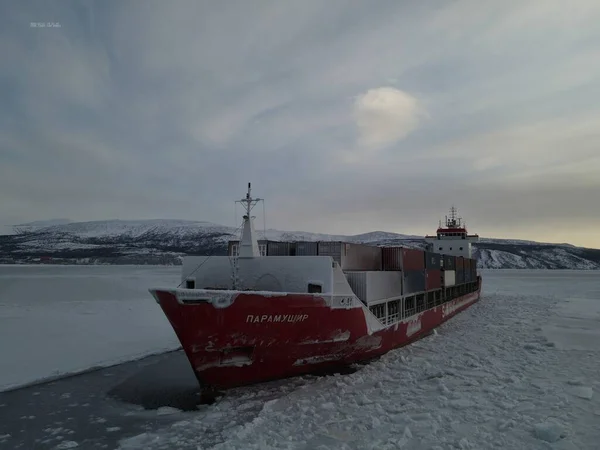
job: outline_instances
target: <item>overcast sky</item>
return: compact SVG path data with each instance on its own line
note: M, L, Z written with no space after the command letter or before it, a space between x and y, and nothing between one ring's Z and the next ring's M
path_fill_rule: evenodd
M266 198L267 225L272 228L344 234L381 230L421 235L432 232L454 202L473 231L487 237L507 237L600 246L600 0L553 1L365 0L115 1L27 0L2 3L0 16L0 225L63 217L76 220L173 218L205 220L233 226L235 199L242 197L250 180L255 194Z

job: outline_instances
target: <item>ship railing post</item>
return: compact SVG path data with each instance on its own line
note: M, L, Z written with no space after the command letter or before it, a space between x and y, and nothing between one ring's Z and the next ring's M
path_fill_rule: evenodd
M399 319L402 320L404 319L405 301L404 297L403 296L400 300L400 304Z

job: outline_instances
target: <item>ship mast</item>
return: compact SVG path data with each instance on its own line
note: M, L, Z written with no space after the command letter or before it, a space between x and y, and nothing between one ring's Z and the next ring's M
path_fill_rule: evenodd
M248 186L248 190L245 198L235 202L237 203L241 203L245 209L245 213L243 217L243 221L239 252L239 257L243 258L256 257L261 256L258 244L257 235L253 221L255 217L251 215L251 210L259 201L263 201L263 199L257 198L252 198L251 193L251 184L249 181Z

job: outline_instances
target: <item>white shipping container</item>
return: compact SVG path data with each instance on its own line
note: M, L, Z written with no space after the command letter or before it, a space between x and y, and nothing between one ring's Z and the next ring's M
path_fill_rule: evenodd
M450 287L455 285L456 283L456 271L452 270L452 271L447 270L442 272L443 276L443 279L444 287Z
M394 297L398 297L402 295L402 272L398 271L355 271L351 272L344 272L353 291L360 300L368 304L380 300Z

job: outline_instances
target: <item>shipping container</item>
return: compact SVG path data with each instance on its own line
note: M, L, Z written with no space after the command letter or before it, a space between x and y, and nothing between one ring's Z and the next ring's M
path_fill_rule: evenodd
M290 256L290 242L267 241L267 256Z
M464 269L464 262L465 258L461 256L457 256L455 261L456 263L456 270Z
M296 256L314 256L318 255L318 242L301 241L296 243Z
M230 240L228 243L228 249L227 256L239 256L239 240ZM264 240L258 240L259 249L262 257L267 255L266 250L268 241Z
M403 294L406 295L425 291L426 283L425 270L412 270L410 271L403 271Z
M361 301L367 304L381 300L402 296L402 272L368 271L349 271L345 273L348 281L353 291Z
M456 271L452 270L446 270L442 272L443 286L446 287L451 287L455 285L456 285Z
M456 272L456 284L459 285L464 284L465 282L465 280L464 269L457 269Z
M418 249L412 249L401 247L384 247L381 249L382 253L382 270L421 270L425 269L424 252Z
M414 249L402 248L402 270L407 271L421 271L425 269L425 262L424 251L419 249Z
M426 291L436 290L441 288L442 284L442 271L439 269L426 269Z
M402 270L403 265L402 262L402 254L403 247L382 247L382 270L387 271L395 271Z
M443 269L446 270L454 271L456 268L455 256L448 255L444 255L443 258Z
M382 263L382 255L380 247L360 244L354 244L348 243L345 244L346 252L343 268L343 270L370 271L380 271Z
M425 252L425 268L428 269L441 270L442 266L442 255L437 253L429 252Z
M377 247L360 244L322 241L318 243L318 254L321 256L330 256L340 265L343 270L362 271L376 271L381 270L382 258L381 248Z
M319 241L318 244L318 256L330 256L342 267L342 253L344 249L342 242L334 241Z
M471 266L471 260L468 258L464 258L463 265L463 267L465 271L469 271Z

